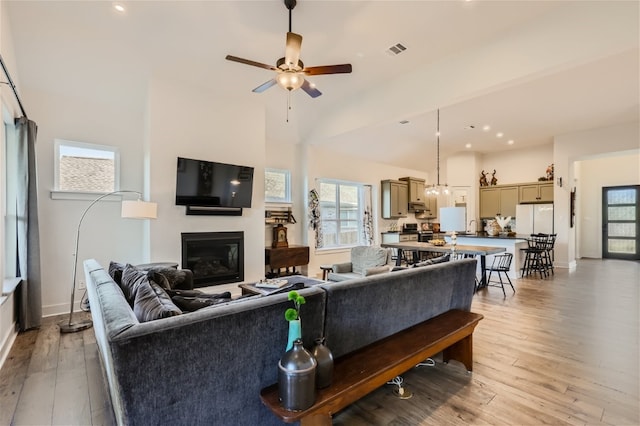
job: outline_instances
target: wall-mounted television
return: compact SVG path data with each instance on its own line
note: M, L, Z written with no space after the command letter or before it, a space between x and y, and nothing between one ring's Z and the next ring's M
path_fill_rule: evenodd
M204 207L245 208L251 207L254 168L250 167L177 157L176 205Z

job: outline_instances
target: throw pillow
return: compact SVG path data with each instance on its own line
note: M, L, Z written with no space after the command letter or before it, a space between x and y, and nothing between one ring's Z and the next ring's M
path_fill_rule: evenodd
M191 270L187 269L180 269L168 268L152 268L148 270L149 274L154 274L152 279L166 289L176 289L189 290L193 289L193 274ZM157 277L158 273L162 275L164 279Z
M111 261L109 265L108 272L112 279L119 285L121 285L122 275L122 273L126 265L122 263L114 262L116 261Z
M138 289L143 282L148 282L147 273L148 272L140 270L129 264L126 264L122 273L121 288L129 304L133 307Z
M445 255L429 259L422 262L415 263L412 267L419 267L431 265L444 262L448 262L450 259L450 254Z
M365 270L364 275L364 277L378 274L385 273L390 271L390 268L387 266L376 266L378 267L369 268Z
M168 295L157 283L150 281L145 277L137 290L134 303L133 311L139 321L144 322L180 315L182 312L172 301Z
M205 307L227 302L231 300L231 294L227 292L222 294L210 295L204 295L207 297L196 297L174 296L170 299L184 312L192 312Z

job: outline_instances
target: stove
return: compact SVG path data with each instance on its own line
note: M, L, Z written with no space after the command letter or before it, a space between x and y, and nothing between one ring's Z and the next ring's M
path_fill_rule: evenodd
M402 229L402 234L418 234L418 242L427 242L433 239L433 231L429 230L419 230L419 224L415 223L404 223Z
M418 232L418 224L416 223L404 223L402 229L402 233L407 234L417 234Z

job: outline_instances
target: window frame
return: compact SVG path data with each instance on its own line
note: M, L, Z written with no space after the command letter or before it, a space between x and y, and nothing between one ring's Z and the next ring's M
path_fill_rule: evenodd
M56 138L54 141L54 187L51 192L52 199L86 199L95 198L95 194L105 194L109 192L94 191L61 190L59 186L60 182L60 147L65 146L83 149L88 149L113 153L114 159L114 192L120 190L120 152L118 147L114 146L74 141Z
M365 244L363 231L364 227L364 210L365 206L364 193L364 189L367 184L363 183L334 179L318 178L316 182L318 190L321 192L321 186L323 183L336 185L336 219L329 222L336 223L336 239L340 240L340 222L343 221L341 217L339 191L340 186L352 186L357 188L358 197L357 206L357 243L326 245L326 233L323 231L323 246L317 249L321 251L328 250L339 250L348 249L356 246ZM320 199L321 222L323 227L327 220L322 215L322 202ZM343 219L346 221L353 221L353 219Z
M269 168L265 168L265 203L274 204L291 204L292 202L291 174L290 170L285 169ZM266 175L268 172L273 173L279 173L284 175L285 179L285 189L286 199L276 199L267 197L266 190Z

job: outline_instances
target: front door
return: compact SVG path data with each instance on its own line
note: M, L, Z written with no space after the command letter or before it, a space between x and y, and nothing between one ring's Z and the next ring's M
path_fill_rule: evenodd
M629 185L631 186L603 187L602 200L603 211L602 220L603 247L602 258L608 258L638 260L640 256L640 185Z

